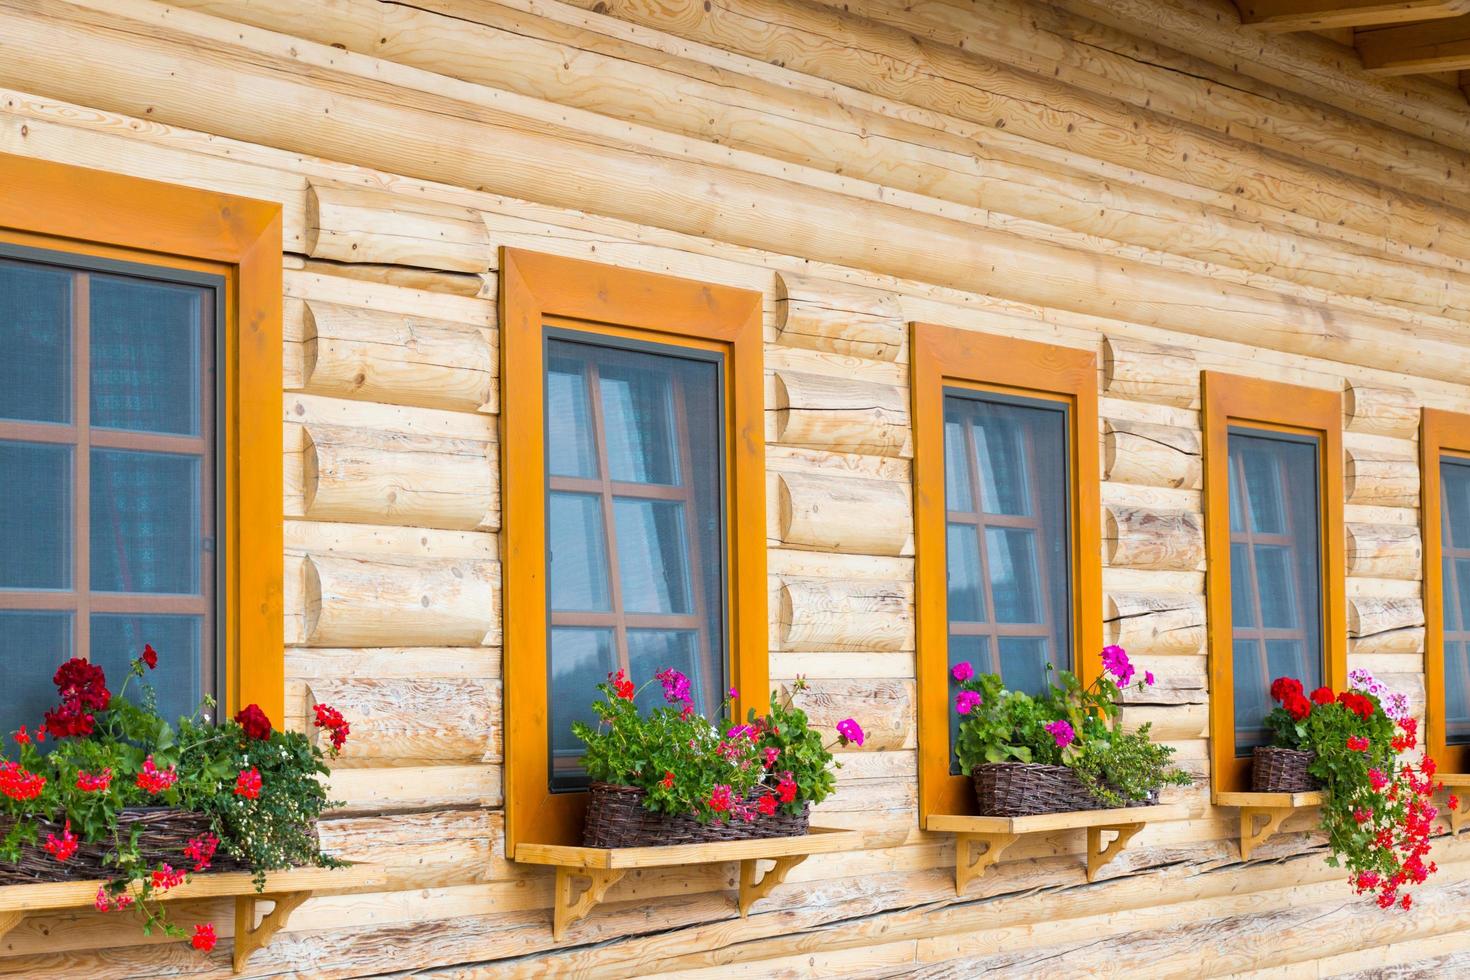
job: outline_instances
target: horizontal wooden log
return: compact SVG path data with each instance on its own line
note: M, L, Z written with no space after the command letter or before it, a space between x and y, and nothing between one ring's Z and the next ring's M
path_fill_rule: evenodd
M789 273L776 275L776 322L780 342L787 345L890 361L896 360L905 346L906 322L897 296L890 293Z
M1320 31L1335 28L1374 26L1451 17L1470 12L1470 3L1465 0L1243 0L1238 4L1243 24L1267 32Z
M1147 509L1139 507L1106 506L1104 535L1105 556L1109 565L1143 569L1189 571L1200 568L1204 560L1204 535L1201 515L1192 511Z
M837 477L812 473L781 472L775 475L777 489L779 540L787 547L876 555L900 555L908 547L912 532L911 491L906 484L877 480Z
M1345 462L1346 502L1352 504L1394 507L1418 507L1420 499L1420 477L1418 460L1388 455L1355 448L1347 448Z
M303 561L304 619L304 646L478 646L498 643L500 592L499 562L465 560L358 558L314 554Z
M1206 639L1206 616L1203 596L1181 593L1155 593L1109 592L1105 597L1104 628L1108 643L1122 646L1134 653L1151 654L1189 655L1203 653Z
M303 505L305 515L312 519L472 530L497 526L500 515L494 444L329 425L307 425L303 436Z
M380 263L484 274L494 267L494 255L482 217L474 210L415 197L406 197L378 191L312 183L307 209L307 251L314 258L356 263Z
M391 887L410 889L489 881L509 876L510 871L497 853L495 839L501 834L500 815L477 808L433 810L424 812L342 817L320 821L319 830L323 848L344 860L377 864L385 869Z
M1193 352L1186 348L1163 345L1108 334L1103 340L1102 392L1112 397L1156 402L1183 407L1196 406L1199 399L1199 373Z
M477 329L430 318L309 300L304 302L303 343L304 362L302 387L310 392L341 397L443 409L496 411L497 407L497 358L489 327Z
M1417 434L1420 418L1420 404L1414 393L1408 389L1354 382L1347 385L1344 394L1344 408L1345 426L1349 431L1407 438L1412 438Z
M1201 485L1201 454L1200 437L1197 431L1181 427L1109 418L1104 420L1103 480L1171 488L1198 489Z
M793 702L807 713L810 724L821 732L825 741L830 742L835 736L836 724L847 718L857 719L864 730L865 740L861 751L881 751L913 747L915 738L914 687L913 682L897 680L810 680L805 689L794 693Z
M362 813L407 808L436 807L495 807L501 805L503 788L501 766L492 764L450 765L396 766L377 768L336 768L327 780L329 798L342 803L337 813Z
M1160 705L1124 705L1119 718L1124 728L1131 731L1139 728L1145 723L1150 723L1150 737L1159 742L1208 738L1209 707L1207 703Z
M314 705L326 703L341 712L352 731L335 765L350 766L438 763L486 763L500 760L499 683L466 678L444 679L355 679L313 680L307 686L307 719L314 719ZM308 730L318 743L326 745L325 733L313 725Z
M780 649L790 651L887 651L910 650L914 649L913 588L907 583L871 580L831 580L812 578L787 577L782 580L779 599L778 638Z
M844 452L894 456L911 455L908 392L899 387L830 376L779 370L774 375L774 404L777 442L789 445Z
M1383 598L1356 596L1349 598L1347 609L1347 627L1353 654L1383 654L1416 653L1423 651L1425 632L1425 618L1423 604L1419 598Z
M1419 528L1407 525L1369 524L1348 523L1346 527L1347 537L1347 571L1349 575L1374 578L1417 580L1422 575L1422 550Z

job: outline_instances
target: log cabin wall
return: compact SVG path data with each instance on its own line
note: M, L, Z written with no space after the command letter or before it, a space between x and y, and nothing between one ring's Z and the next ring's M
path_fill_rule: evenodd
M1421 406L1470 412L1470 106L1439 78L1372 78L1331 38L1249 35L1224 0L1011 0L969 5L953 0L319 0L0 0L0 151L279 201L285 213L286 722L300 727L318 699L351 717L354 737L331 783L344 805L321 830L328 848L388 866L389 891L311 899L249 967L251 976L577 972L587 975L974 975L987 971L1219 975L1286 967L1297 977L1389 968L1438 974L1470 966L1470 845L1437 840L1439 871L1411 914L1380 914L1352 896L1300 815L1242 864L1235 811L1209 805L1199 371L1219 370L1344 392L1349 661L1410 692L1422 718L1424 665L1416 436ZM811 678L806 707L824 725L856 715L870 739L847 763L819 822L863 830L866 850L813 857L745 921L732 916L733 865L629 874L560 945L550 938L551 876L503 853L496 280L501 245L759 290L765 297L771 679ZM1149 721L1198 781L1165 797L1188 805L1189 820L1149 826L1093 886L1085 883L1080 831L1023 840L961 900L954 897L952 841L917 830L909 322L919 320L1098 351L1105 631L1162 680L1124 708L1129 723ZM32 916L4 940L0 970L25 976L229 976L227 959L142 937L132 920L81 913ZM229 934L225 907L180 905L185 925L211 916Z

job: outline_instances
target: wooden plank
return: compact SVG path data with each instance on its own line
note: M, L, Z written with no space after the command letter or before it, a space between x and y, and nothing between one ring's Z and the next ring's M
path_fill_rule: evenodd
M1464 14L1451 20L1376 29L1357 33L1356 43L1366 71L1380 75L1402 75L1470 69L1470 14Z
M384 884L384 873L380 867L368 864L353 864L343 868L302 868L267 873L264 893L361 889ZM93 880L6 886L0 890L0 912L93 906L99 888L107 883L102 880ZM152 898L169 901L258 894L252 873L199 873L184 883L165 892L155 892Z
M811 854L858 849L863 838L857 832L812 826L806 836L655 847L620 848L595 848L566 845L548 845L521 842L516 847L514 860L518 862L576 868L613 869L651 868Z
M932 831L962 833L1030 834L1101 826L1176 820L1186 817L1189 813L1184 806L1169 804L1033 815L1016 817L993 817L966 815L932 814L925 820L925 829Z
M1470 0L1237 0L1243 25L1268 32L1320 31L1328 29L1373 26L1433 20L1470 13Z
M1251 807L1284 807L1301 808L1321 805L1325 800L1325 793L1318 791L1294 793L1257 792L1243 791L1228 791L1215 793L1215 804L1222 806Z

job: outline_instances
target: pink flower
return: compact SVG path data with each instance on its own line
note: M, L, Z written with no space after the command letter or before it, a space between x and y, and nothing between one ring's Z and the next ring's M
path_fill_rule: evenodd
M185 857L194 862L194 872L202 872L208 869L220 841L214 834L207 832L190 840L186 845L184 852Z
M767 747L764 751L765 767L769 768L774 764L781 754L781 749L774 747Z
M1101 657L1104 668L1116 678L1117 683L1120 687L1126 686L1134 675L1135 671L1123 647L1115 645L1109 645L1102 650Z
M655 674L655 678L662 683L666 702L689 704L691 700L691 687L688 677L674 668L667 668Z
M951 671L952 676L956 682L963 682L970 679L974 674L973 665L967 661L962 661L954 666Z
M1155 684L1155 676L1152 671L1145 671L1144 684L1150 687Z
M707 805L716 813L725 813L730 810L732 801L731 786L723 784L716 784L713 789Z
M1371 788L1375 791L1381 791L1389 782L1388 777L1380 770L1376 768L1371 768L1368 773L1369 780Z
M1052 736L1058 748L1067 748L1075 739L1075 731L1068 721L1061 718L1042 727Z
M836 727L841 744L845 745L852 743L860 747L864 744L864 734L860 725L852 717L839 722Z
M967 715L984 701L978 692L963 690L956 696L955 709L960 715Z

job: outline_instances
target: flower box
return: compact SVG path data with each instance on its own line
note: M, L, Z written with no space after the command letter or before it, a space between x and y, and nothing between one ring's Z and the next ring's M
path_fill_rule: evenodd
M796 815L780 810L770 815L752 814L750 819L713 820L703 824L690 814L672 814L650 811L644 807L645 792L641 788L594 782L590 788L583 835L583 847L611 848L691 844L801 836L807 833L809 825L809 804L804 802Z
M1269 746L1257 746L1253 751L1252 774L1252 792L1296 793L1311 792L1322 788L1320 782L1307 771L1316 758L1316 752Z
M137 833L138 855L143 863L154 866L166 860L178 863L190 840L211 832L212 826L208 815L170 807L127 807L118 812L117 838L127 840ZM117 877L120 869L106 857L113 848L110 839L95 842L81 841L72 857L65 862L58 862L39 845L26 846L18 863L0 862L0 886L7 885L75 881ZM213 872L249 871L248 866L219 850L209 863ZM39 838L63 833L63 823L45 819L36 821ZM14 821L0 817L0 838L9 833Z
M977 813L983 816L1012 817L1118 808L1094 795L1068 766L1006 762L979 764L972 769L972 777L977 803ZM1155 789L1142 800L1126 802L1122 808L1157 805L1159 792Z

